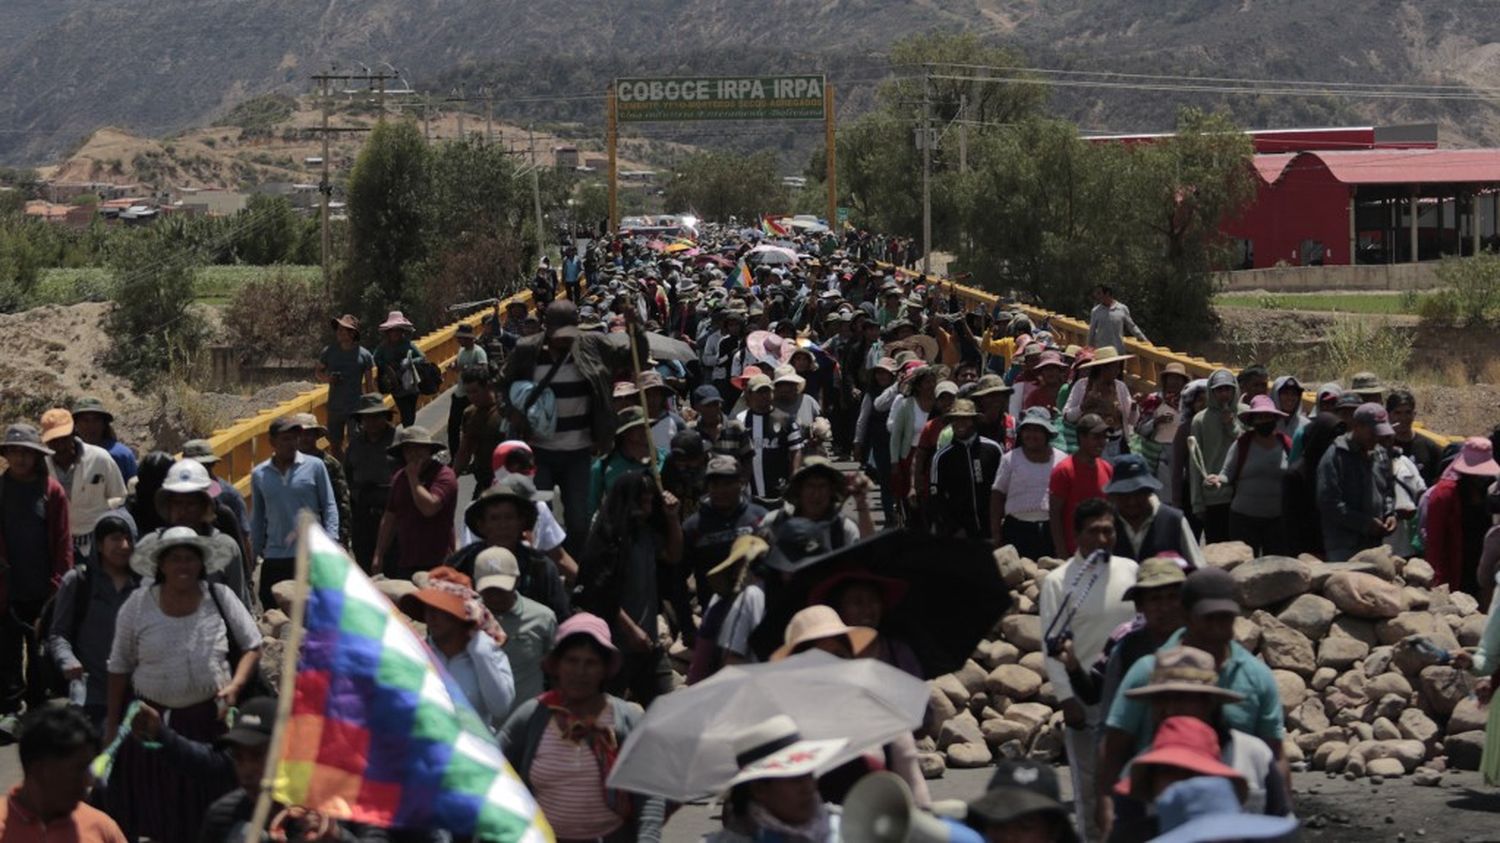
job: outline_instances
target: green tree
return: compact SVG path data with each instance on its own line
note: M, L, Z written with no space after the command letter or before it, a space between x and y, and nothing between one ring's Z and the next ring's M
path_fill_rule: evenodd
M1496 308L1500 306L1500 256L1490 250L1468 258L1444 258L1437 270L1437 276L1447 290L1440 292L1441 302L1457 318L1471 325L1482 324L1494 315Z
M348 255L338 281L338 299L368 324L377 324L389 309L417 310L422 300L421 270L428 255L429 242L423 221L430 202L429 153L420 130L410 121L380 121L371 132L353 168L348 185Z
M301 242L303 223L285 197L256 194L250 197L244 210L234 218L241 233L235 238L234 253L241 262L253 265L268 265L294 262Z
M37 224L15 216L0 219L0 313L14 312L29 306L29 300L39 278L42 261L42 255L31 239L31 231Z
M140 389L171 372L181 372L190 366L208 334L201 316L193 309L195 276L198 264L195 252L175 241L165 226L153 226L120 238L114 243L110 260L116 299L103 325L111 343L103 361L110 370L128 378Z
M675 212L691 211L704 220L726 223L731 216L742 220L754 218L764 213L784 211L787 204L786 192L780 182L775 153L764 151L748 157L728 152L706 152L690 156L677 165L665 191L666 206Z

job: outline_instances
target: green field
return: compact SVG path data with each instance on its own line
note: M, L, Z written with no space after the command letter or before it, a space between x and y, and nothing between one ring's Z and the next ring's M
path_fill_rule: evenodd
M1279 293L1221 294L1214 297L1216 307L1230 308L1273 309L1338 312L1362 314L1418 314L1422 302L1429 294L1407 293Z
M86 301L104 301L111 298L112 284L110 271L100 266L68 269L45 269L32 296L32 305L70 304ZM197 272L195 291L198 298L203 303L220 305L227 304L235 289L247 281L282 273L306 281L317 281L321 276L320 266L220 266L201 267Z

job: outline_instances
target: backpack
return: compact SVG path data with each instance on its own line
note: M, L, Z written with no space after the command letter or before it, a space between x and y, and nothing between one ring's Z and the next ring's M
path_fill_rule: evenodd
M42 656L39 660L37 678L51 697L68 697L69 681L64 677L54 654L46 644L53 625L59 590L46 600L30 632L35 636L40 645ZM65 638L76 646L78 636L91 604L94 568L85 563L73 566L80 574L73 582L75 591L72 624Z
M227 648L227 657L231 678L236 673L239 662L245 651L237 640L217 593L218 583L208 582L208 593L225 628ZM257 697L277 698L277 690L268 683L258 663L238 697L238 704Z

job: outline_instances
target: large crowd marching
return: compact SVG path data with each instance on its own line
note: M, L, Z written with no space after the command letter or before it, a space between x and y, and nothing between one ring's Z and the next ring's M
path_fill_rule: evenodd
M269 429L270 458L252 470L249 502L214 472L218 458L205 440L141 455L114 437L107 405L91 398L9 426L0 445L0 601L0 732L19 741L25 777L1 811L7 834L34 841L65 820L78 840L223 841L241 837L261 781L274 714L259 658L291 599L299 513L310 512L415 624L527 785L561 841L659 840L675 801L606 787L615 762L652 703L736 665L777 661L809 649L879 661L922 680L950 672L893 619L919 582L844 566L808 586L808 573L890 531L929 537L935 547L1014 549L1025 559L1057 558L1037 601L1047 640L1046 678L1063 712L1074 806L1064 805L1051 767L1004 760L988 793L956 814L988 841L1136 839L1234 821L1235 839L1279 838L1295 830L1281 704L1268 667L1234 641L1235 584L1203 560L1206 543L1244 541L1256 557L1309 555L1335 562L1377 545L1431 562L1438 582L1489 603L1500 557L1494 436L1444 448L1417 432L1415 397L1366 373L1310 391L1297 377L1254 366L1195 379L1175 363L1143 394L1125 377L1126 337L1146 337L1106 284L1096 287L1087 346L1067 345L1005 298L993 309L967 305L948 283L891 267L912 262L911 243L859 233L765 231L708 226L691 242L619 235L567 245L558 268L543 259L524 296L499 301L478 330L463 326L447 424L418 426L418 401L441 381L398 310L367 334L354 316L337 317L315 372L329 387L326 422L307 415L279 418ZM920 808L933 809L910 732L829 769L827 742L800 739L799 724L784 716L749 725L734 741L740 771L725 787L721 841L841 839L839 804L872 768L895 772ZM332 825L326 838L443 839L441 831ZM89 791L85 769L102 744L120 746L110 783ZM1500 629L1456 662L1483 670Z

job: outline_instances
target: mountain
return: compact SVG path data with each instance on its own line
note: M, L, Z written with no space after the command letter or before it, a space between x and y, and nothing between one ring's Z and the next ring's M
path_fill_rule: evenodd
M1032 66L1188 76L1484 87L1500 68L1500 23L1485 0L905 0L657 0L585 4L570 0L170 0L109 4L80 0L0 0L0 120L0 162L36 164L54 158L105 124L153 136L208 123L245 99L270 92L306 93L310 74L335 65L345 69L390 62L416 87L444 96L460 81L471 95L486 82L507 118L601 120L596 94L618 73L724 73L823 70L837 82L844 116L866 106L872 86L888 72L882 57L890 41L912 32L965 30L1022 49ZM1227 105L1241 123L1256 127L1290 123L1439 121L1447 142L1500 142L1500 118L1492 104L1469 99L1300 97L1145 91L1146 79L1125 88L1074 87L1080 77L1065 77L1052 91L1052 109L1088 128L1127 132L1170 128L1178 104Z

